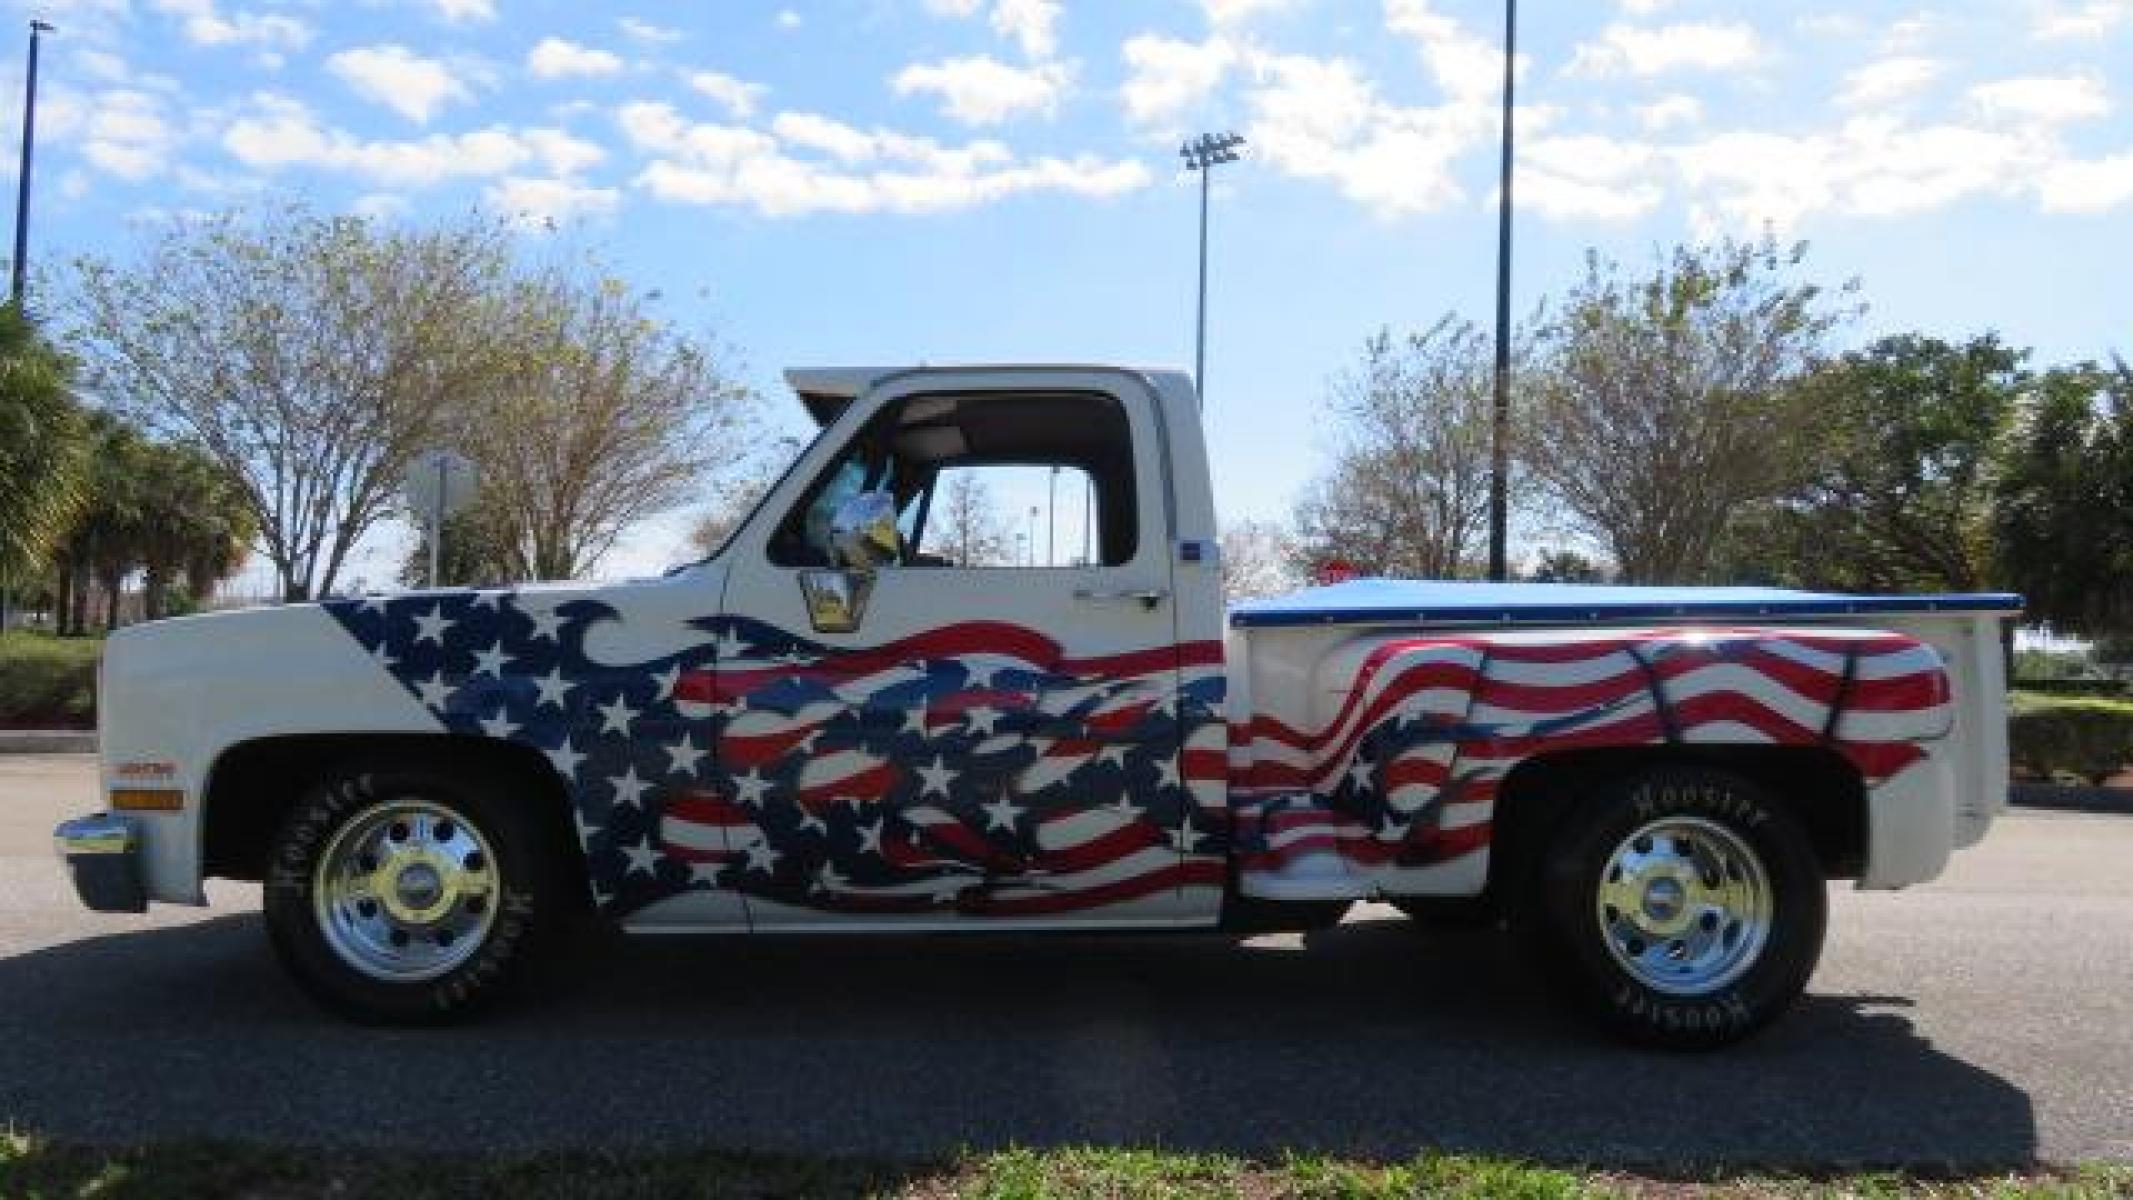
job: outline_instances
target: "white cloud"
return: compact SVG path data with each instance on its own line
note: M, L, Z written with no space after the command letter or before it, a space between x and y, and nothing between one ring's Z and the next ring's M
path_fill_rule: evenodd
M1648 131L1661 131L1679 125L1694 125L1702 120L1704 111L1702 103L1696 96L1683 93L1673 93L1635 109L1640 125Z
M1872 108L1893 104L1913 97L1928 86L1943 73L1946 64L1934 59L1916 56L1897 56L1872 62L1847 74L1835 102L1846 108Z
M2085 3L2073 4L2050 3L2043 5L2032 30L2033 36L2041 40L2081 39L2096 40L2106 37L2121 24L2133 22L2133 0L2089 0Z
M907 66L890 81L895 94L931 93L940 97L945 114L964 124L981 126L998 124L1027 113L1053 114L1071 82L1069 69L1054 63L1022 68L1014 67L988 56L980 55Z
M937 16L960 18L967 18L976 14L983 5L983 0L924 0L924 5L928 11Z
M511 220L530 226L562 226L578 218L611 214L619 207L621 196L619 189L583 185L567 179L509 176L484 189L485 203Z
M672 44L683 39L684 33L677 29L658 25L638 18L626 16L618 20L618 26L625 35L643 43L654 45Z
M763 85L750 82L717 71L706 70L690 73L686 80L692 88L718 102L732 117L744 119L752 115L760 98L768 89Z
M2041 207L2048 212L2089 214L2105 212L2133 201L2133 151L2097 160L2060 162L2044 173L2039 185Z
M1460 155L1493 136L1495 119L1489 106L1463 103L1407 108L1380 100L1373 83L1347 61L1294 55L1257 55L1252 63L1255 79L1247 98L1253 116L1247 131L1255 157L1294 177L1330 181L1343 195L1384 218L1439 209L1459 201L1464 194L1452 170Z
M352 208L357 215L376 221L386 221L405 215L412 211L413 205L406 197L392 193L367 193L355 201Z
M526 129L497 125L455 135L436 134L408 140L366 140L322 124L299 100L267 93L253 98L250 111L230 124L221 137L224 148L242 164L264 170L305 167L351 174L386 187L422 186L454 178L501 176L535 162L558 174L579 169L603 156L599 146L557 129Z
M429 0L430 5L440 17L449 23L456 24L483 23L495 20L497 15L493 0Z
M1135 160L1108 160L1089 155L1021 159L1000 142L980 139L956 147L887 130L862 131L817 114L782 113L770 133L740 125L689 122L669 106L655 102L626 105L617 116L627 140L650 159L636 179L636 186L658 198L672 202L749 208L765 216L786 217L819 212L936 212L963 209L1025 193L1050 192L1102 198L1148 186L1150 174Z
M791 9L783 9L776 14L775 23L781 30L791 31L800 28L803 23L803 19L799 13Z
M2027 119L2047 124L2056 124L2108 115L2110 104L2102 79L2087 75L2012 78L1974 86L1968 95L1988 117Z
M1218 37L1202 42L1183 41L1154 34L1142 34L1129 39L1121 49L1129 74L1119 93L1130 121L1143 126L1168 127L1203 104L1221 83L1227 72L1238 63L1238 51L1228 40Z
M1677 70L1727 71L1751 64L1761 56L1761 46L1753 29L1744 23L1694 22L1655 27L1612 24L1603 29L1598 40L1578 46L1566 74L1606 78L1624 74L1647 77Z
M995 0L990 21L995 32L1016 42L1027 56L1034 59L1047 59L1057 50L1057 22L1062 10L1057 0Z
M1652 16L1673 6L1676 0L1619 0L1621 9L1626 13L1635 16Z
M1209 23L1218 27L1238 25L1275 12L1296 8L1302 0L1202 0L1202 7Z
M622 60L612 53L589 47L558 37L551 36L543 39L529 53L526 60L527 69L537 78L551 79L613 75L622 69Z
M426 125L433 113L451 100L469 100L472 93L445 62L419 56L398 44L382 44L342 51L327 58L328 69L360 94L416 122Z
M1519 207L1557 221L1588 220L1619 222L1638 218L1658 207L1666 191L1653 177L1657 152L1650 146L1598 136L1538 137L1521 149L1515 188Z
M134 89L113 89L98 93L82 108L77 133L82 157L102 172L131 181L143 180L162 173L181 136L165 114L160 97Z
M269 53L301 49L311 41L312 30L302 22L284 14L241 11L223 12L213 0L151 0L157 10L180 18L185 36L194 44L206 46L250 46Z
M1416 42L1431 76L1449 98L1470 102L1496 96L1500 88L1503 72L1503 57L1500 45L1465 29L1457 20L1433 10L1430 0L1385 0L1387 28Z

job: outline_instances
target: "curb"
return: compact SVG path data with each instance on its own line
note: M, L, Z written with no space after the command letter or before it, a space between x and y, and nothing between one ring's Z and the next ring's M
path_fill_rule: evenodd
M2013 783L2009 789L2010 804L2019 807L2097 813L2133 815L2133 789L2091 786L2076 786L2030 783Z
M0 754L39 754L94 753L98 745L96 732L88 730L0 730Z

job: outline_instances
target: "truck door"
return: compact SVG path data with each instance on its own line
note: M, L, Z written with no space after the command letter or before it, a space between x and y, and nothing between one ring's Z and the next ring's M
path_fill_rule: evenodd
M732 829L739 870L724 882L744 892L754 928L804 924L1165 924L1191 918L1178 896L1190 811L1179 773L1178 664L1162 442L1152 395L1122 375L1045 373L1042 388L1013 374L912 376L855 405L775 495L735 546L719 634L717 768L753 825ZM862 568L835 543L840 515L873 506L875 561Z

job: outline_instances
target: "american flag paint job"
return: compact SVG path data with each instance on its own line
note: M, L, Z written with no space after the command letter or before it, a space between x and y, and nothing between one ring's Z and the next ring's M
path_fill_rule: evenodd
M1222 755L1220 644L1211 642L1072 660L1044 634L1009 623L957 624L870 649L838 650L749 619L708 617L692 623L702 640L674 654L637 664L601 664L585 653L588 629L624 617L609 605L582 598L550 608L524 593L484 592L333 602L330 613L453 733L511 739L542 750L568 784L598 900L618 916L692 890L716 888L824 912L1033 917L1091 910L1191 888L1219 895L1227 863L1219 837Z
M1438 891L1432 876L1486 853L1498 790L1516 765L1542 751L1656 743L1825 745L1856 765L1871 788L1923 756L1919 742L1946 735L1952 720L1949 677L1933 649L1902 634L1828 629L1671 627L1649 629L1385 636L1357 642L1352 684L1329 717L1304 730L1263 712L1235 731L1238 765L1232 795L1240 871L1280 874L1314 852L1337 854L1350 872L1393 894Z
M871 648L835 648L745 617L696 618L676 650L642 662L599 662L585 651L588 631L626 617L603 600L511 592L455 592L331 602L326 611L451 733L514 740L543 752L567 784L598 900L615 916L709 888L822 914L903 914L986 919L1092 915L1159 895L1191 896L1210 916L1231 872L1279 876L1313 850L1336 854L1350 874L1393 894L1439 890L1485 861L1497 790L1516 764L1543 750L1663 742L1826 744L1876 783L1903 769L1951 722L1948 677L1932 649L1899 634L1829 630L1674 628L1466 634L1362 635L1349 643L1345 695L1322 719L1284 718L1267 705L1227 726L1221 646L1209 641L1075 660L1042 632L1002 622L958 623Z

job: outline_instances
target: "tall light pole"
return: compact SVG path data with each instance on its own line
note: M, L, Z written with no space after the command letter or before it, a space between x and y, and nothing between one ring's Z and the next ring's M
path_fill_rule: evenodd
M1513 112L1515 58L1516 0L1506 0L1504 76L1502 95L1498 264L1489 525L1489 579L1502 582L1507 576L1507 498L1510 349L1510 281L1512 246Z
M28 236L28 222L31 188L39 50L42 33L54 31L52 24L33 18L30 22L30 37L27 65L14 237L10 300L18 306L22 304L25 290Z
M1214 166L1237 162L1245 139L1236 133L1204 134L1184 143L1180 150L1188 170L1200 172L1200 202L1197 324L1194 383L1199 402L1203 410L1205 397L1204 369L1206 329L1209 196Z

